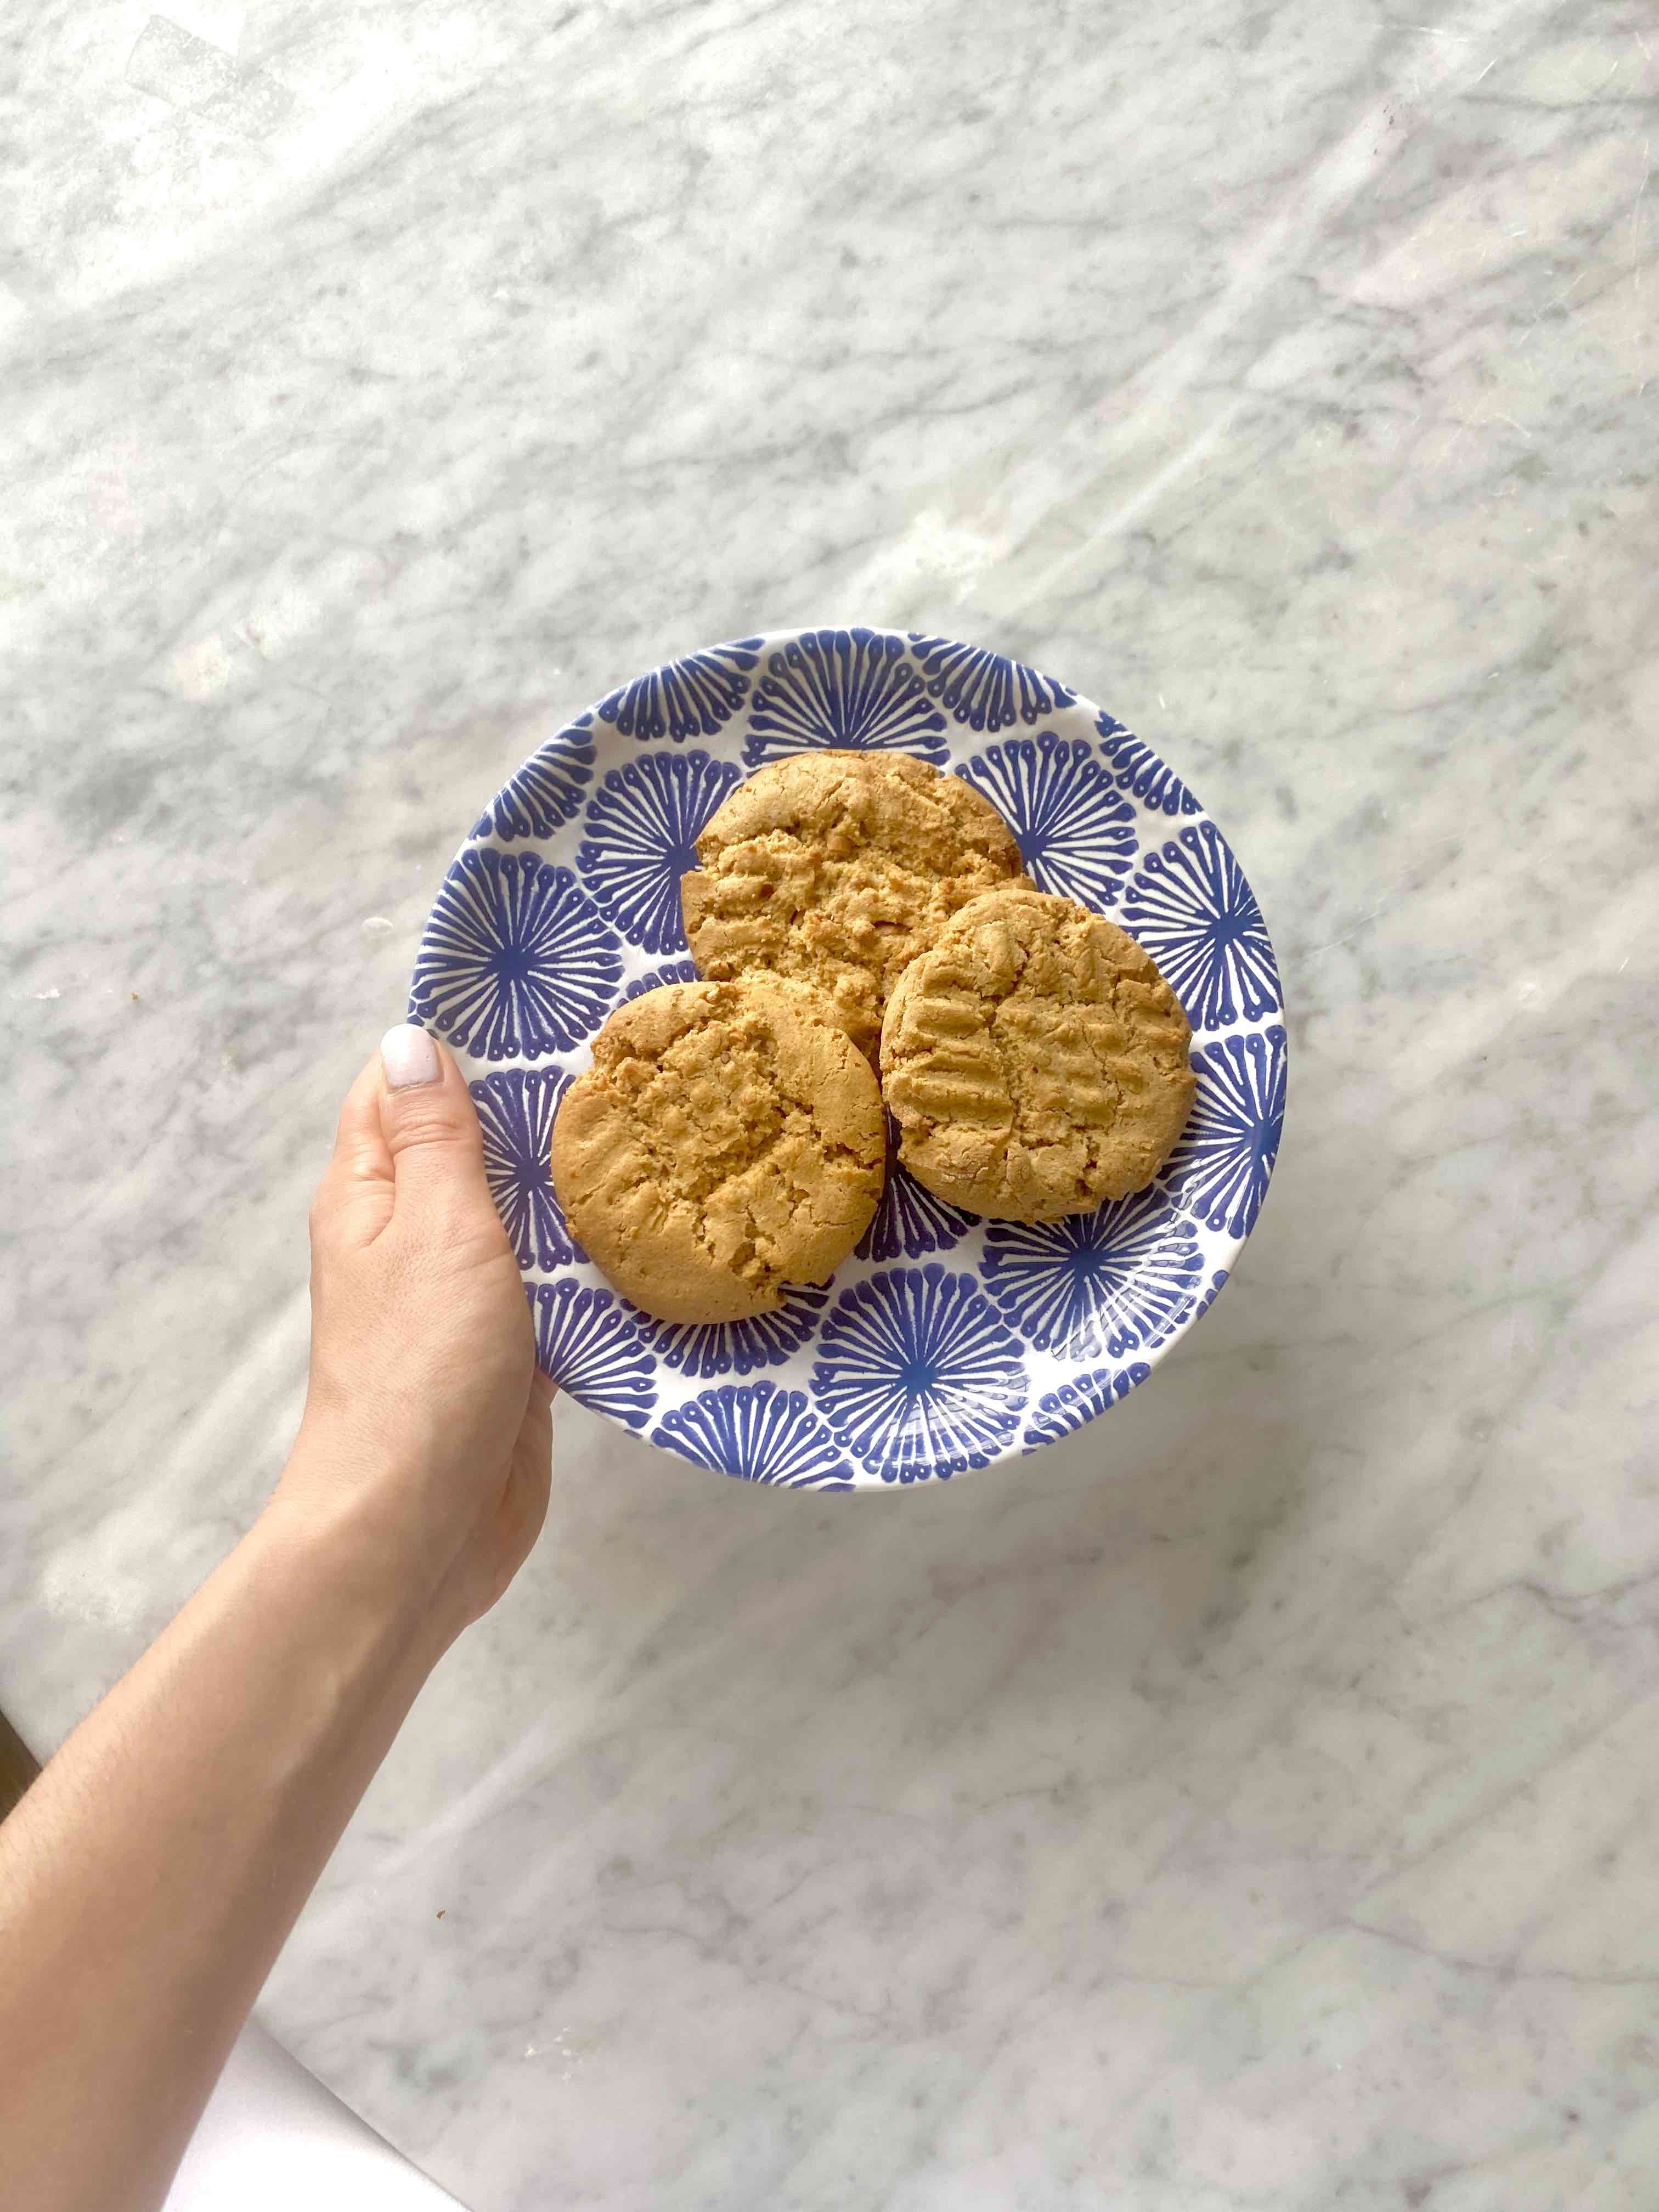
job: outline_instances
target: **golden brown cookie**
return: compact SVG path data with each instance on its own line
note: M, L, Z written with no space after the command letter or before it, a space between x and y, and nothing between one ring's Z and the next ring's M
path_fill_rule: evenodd
M614 1012L593 1041L593 1065L568 1091L556 1117L550 1149L554 1186L572 1231L613 1285L645 1311L671 1321L703 1322L740 1319L776 1309L784 1284L823 1280L852 1249L875 1212L884 1179L884 1121L876 1080L865 1057L805 991L747 981L676 984L647 993Z
M760 769L726 799L696 842L701 866L681 878L682 906L690 946L702 972L718 980L763 972L799 979L830 997L853 1039L874 1060L888 994L907 965L966 901L1022 875L1014 836L990 804L966 782L908 754L826 750L799 753Z
M1057 1219L1148 1184L1173 1150L1194 1097L1188 1024L1172 991L1146 953L1119 927L1074 902L1019 886L984 896L961 909L902 976L888 1004L880 1049L885 1100L900 1128L899 1160L933 1193L971 1212L1025 1222Z

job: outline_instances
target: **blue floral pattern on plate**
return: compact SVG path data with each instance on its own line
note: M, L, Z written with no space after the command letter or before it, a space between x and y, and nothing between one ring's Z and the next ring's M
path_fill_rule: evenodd
M821 1332L812 1396L839 1438L882 1480L906 1483L986 1463L1013 1434L1025 1396L1019 1349L970 1275L949 1273L937 1262L921 1269L882 1270L842 1295Z
M853 1486L853 1473L803 1392L786 1390L767 1380L747 1385L723 1385L672 1410L653 1432L653 1439L699 1464L755 1482L797 1489L846 1489Z
M568 867L548 864L533 850L513 854L483 845L465 848L453 864L439 894L416 962L410 1000L411 1016L437 1029L454 1047L489 1062L520 1056L532 1060L575 1046L604 1017L623 970L617 940Z
M763 640L753 637L714 647L661 665L608 695L593 711L626 736L643 741L665 738L678 743L695 736L714 738L743 704Z
M991 745L962 771L998 809L1015 833L1027 871L1041 890L1103 909L1115 901L1136 853L1134 807L1121 796L1110 772L1088 742L1044 732L1037 738L1022 738Z
M576 866L599 910L632 942L652 954L686 949L680 906L680 878L697 865L695 840L720 803L742 777L737 764L693 751L647 753L608 773L586 811Z
M994 733L1022 722L1030 726L1075 702L1075 693L1036 670L990 650L912 632L908 639L921 665L928 693L974 732Z
M988 1225L984 1273L1003 1318L1035 1349L1082 1359L1157 1346L1179 1325L1194 1303L1202 1269L1196 1231L1173 1210L1163 1188L1155 1184L1151 1190L1049 1224L993 1222Z
M702 1378L734 1372L740 1376L783 1362L811 1338L829 1295L823 1288L804 1287L790 1290L782 1306L774 1312L732 1322L674 1323L639 1316L643 1333L668 1366Z
M550 1067L494 1071L469 1087L480 1121L486 1179L521 1268L550 1269L586 1256L568 1231L553 1189L550 1162L551 1134L557 1103L571 1079L563 1070Z
M475 828L474 836L487 836L492 830L506 842L522 837L549 838L580 810L590 780L595 751L590 732L592 716L586 714L537 750L502 790Z
M416 962L410 1014L444 1033L466 1073L479 1113L489 1182L526 1281L541 1363L573 1397L633 1433L706 1466L777 1487L902 1489L1019 1455L1109 1413L1206 1311L1259 1216L1279 1146L1287 1082L1285 1015L1267 927L1238 864L1192 791L1131 730L1067 686L991 650L948 639L856 627L755 635L684 656L617 688L540 746L483 813L440 888ZM831 1283L795 1289L780 1312L726 1325L676 1325L643 1316L617 1296L570 1236L552 1191L548 1150L557 1104L609 1012L643 991L694 977L680 927L678 884L706 818L742 775L763 762L824 745L910 751L972 781L1009 819L1036 882L1109 913L1147 945L1182 996L1193 1024L1198 1101L1176 1152L1150 1191L1054 1225L986 1222L937 1200L894 1164L871 1229Z
M805 631L767 657L765 673L757 685L744 758L751 768L803 750L823 748L907 750L942 764L947 751L941 737L946 720L931 703L921 672L900 638L890 634L855 629Z
M1024 1433L1027 1447L1060 1440L1114 1405L1150 1375L1150 1366L1144 1361L1120 1370L1105 1369L1079 1376L1044 1395L1038 1402Z
M526 1285L535 1328L538 1365L566 1391L586 1407L636 1430L645 1425L654 1401L652 1358L614 1294L566 1277Z
M1285 1107L1286 1073L1285 1030L1276 1024L1262 1033L1226 1038L1196 1048L1193 1060L1199 1076L1199 1093L1189 1121L1162 1178L1176 1196L1176 1202L1210 1228L1241 1242L1255 1225L1275 1164Z
M1170 816L1196 814L1201 810L1181 779L1159 759L1152 748L1109 714L1102 711L1097 722L1103 753L1110 764L1115 784L1150 811Z
M1193 1310L1191 1317L1194 1320L1207 1310L1228 1280L1228 1269L1218 1268L1213 1273L1209 1286Z
M1258 903L1235 859L1212 823L1204 821L1185 830L1146 858L1126 891L1121 920L1152 957L1176 991L1195 1030L1231 1027L1239 1020L1259 1021L1279 1006L1279 980L1273 951Z

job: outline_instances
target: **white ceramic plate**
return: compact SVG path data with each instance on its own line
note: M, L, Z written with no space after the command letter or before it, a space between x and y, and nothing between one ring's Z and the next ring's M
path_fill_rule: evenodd
M1257 902L1221 833L1183 783L1121 723L1065 685L990 651L930 636L854 628L778 633L715 646L661 666L614 691L542 744L489 804L450 867L425 929L410 992L410 1017L443 1034L468 1073L483 1123L491 1187L524 1273L543 1365L571 1395L632 1431L708 1467L751 1480L809 1489L875 1488L941 1479L1030 1451L1079 1427L1121 1400L1208 1308L1258 1216L1276 1157L1285 1098L1285 1032L1276 963ZM691 975L678 894L698 832L729 791L756 767L791 752L824 746L904 750L968 778L1010 823L1035 882L1107 913L1144 944L1178 994L1192 1024L1198 1096L1186 1133L1150 1190L1054 1225L983 1222L937 1200L895 1165L872 1229L830 1284L797 1290L778 1314L738 1323L689 1327L649 1320L615 1293L568 1235L547 1166L554 1112L607 1014L626 997Z

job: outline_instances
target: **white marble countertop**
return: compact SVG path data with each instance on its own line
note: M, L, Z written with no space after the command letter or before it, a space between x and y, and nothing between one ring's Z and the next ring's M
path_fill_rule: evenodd
M507 0L46 3L15 30L0 275L0 647L4 681L9 1462L0 1507L0 1703L44 1747L108 1683L252 1514L293 1430L306 1346L304 1206L345 1080L398 1010L419 923L451 850L537 726L670 652L769 625L861 618L1008 648L1099 697L1189 776L1232 838L1275 932L1295 1032L1288 1138L1263 1221L1226 1296L1144 1390L1060 1448L933 1492L816 1502L714 1480L564 1407L551 1524L518 1586L426 1692L266 1992L263 2017L326 2082L477 2212L1106 2207L1116 2212L1608 2212L1650 2202L1659 2146L1659 1495L1654 1447L1659 356L1659 31L1649 0L1054 5L1054 0L614 0L549 12Z

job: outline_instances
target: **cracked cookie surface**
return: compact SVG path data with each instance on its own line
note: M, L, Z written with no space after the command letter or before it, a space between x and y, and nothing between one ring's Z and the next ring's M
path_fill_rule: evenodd
M702 972L718 980L768 973L803 981L826 995L854 1041L874 1060L888 994L909 962L934 939L941 925L971 898L1021 878L1022 862L1013 835L990 804L963 780L904 754L823 750L795 754L757 771L725 800L696 842L700 866L681 878L682 907L689 944Z
M884 1097L900 1129L899 1160L930 1191L975 1213L1027 1222L1057 1219L1144 1188L1170 1156L1189 1112L1196 1085L1188 1059L1191 1030L1174 994L1148 955L1114 923L1070 900L1018 886L981 896L962 908L899 979L888 1004L880 1046Z
M645 1312L674 1322L728 1322L775 1310L786 1284L823 1281L850 1252L874 1213L884 1180L884 1121L877 1082L866 1059L808 992L761 981L681 983L649 992L617 1009L593 1040L593 1065L567 1091L555 1123L550 1156L555 1188L572 1231L612 1284Z

